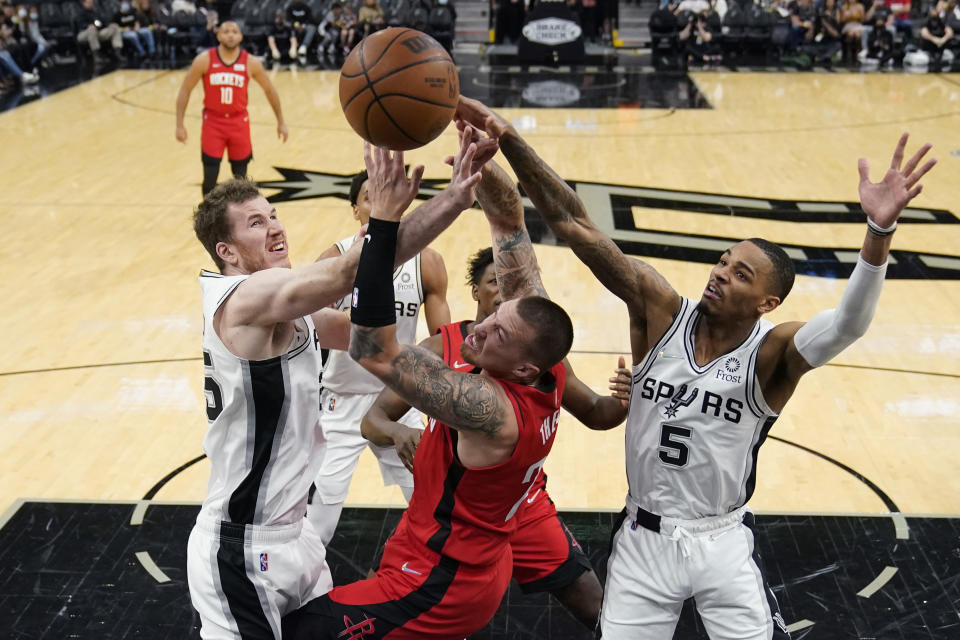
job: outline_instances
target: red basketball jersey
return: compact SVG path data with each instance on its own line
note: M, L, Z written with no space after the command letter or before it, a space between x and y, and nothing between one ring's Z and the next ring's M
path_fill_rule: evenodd
M527 499L542 486L542 466L553 444L558 421L566 373L563 364L559 363L550 370L555 382L548 391L503 380L495 380L505 390L515 412L519 430L519 439L511 457L501 464L480 469L468 469L460 463L457 452L458 431L431 418L418 446L414 463L415 491L406 515L411 533L434 551L466 564L481 565L494 563L504 552L510 536L517 527L516 515ZM469 371L459 353L468 321L442 327L445 362L458 371Z
M223 62L219 56L217 46L208 50L209 60L209 66L207 72L203 75L204 93L204 110L223 116L231 116L240 114L245 112L248 104L248 87L250 78L248 66L248 52L242 49L236 61L229 65Z

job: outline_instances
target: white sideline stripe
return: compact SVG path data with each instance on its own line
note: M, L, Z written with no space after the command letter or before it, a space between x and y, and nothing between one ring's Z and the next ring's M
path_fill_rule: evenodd
M145 514L149 505L149 501L144 500L137 503L133 511L130 522L130 526L138 526L143 523Z
M879 590L898 572L897 568L886 566L876 578L869 584L856 594L859 596L865 598L869 598L870 597Z
M159 583L164 583L172 581L155 563L150 556L148 551L140 551L135 554L137 559L148 573Z
M802 619L787 626L786 631L790 633L811 627L815 624L813 621L806 619Z

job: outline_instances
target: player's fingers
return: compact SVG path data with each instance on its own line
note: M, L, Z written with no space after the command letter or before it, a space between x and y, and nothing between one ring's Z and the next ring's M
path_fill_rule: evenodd
M621 369L625 369L626 365L625 359L622 355L618 359L618 368Z
M363 146L363 154L365 166L368 172L368 173L372 173L374 167L372 153L371 145L368 141L364 141Z
M410 186L411 191L414 196L418 193L421 181L425 168L423 165L417 165L411 173Z
M913 187L925 174L937 164L937 159L934 158L927 161L920 169L909 175L906 181L906 185L908 189Z
M922 159L932 147L932 143L925 143L908 161L902 172L904 176L910 176L919 164Z
M919 184L908 192L908 201L914 198L922 192L923 186L922 184Z
M449 155L445 157L443 162L449 166L453 166L454 164L454 157L453 155Z
M902 163L905 147L909 136L909 132L905 132L901 135L891 161L891 168L899 172Z
M474 157L476 156L477 150L477 145L471 142L466 149L465 153L464 153L460 169L462 174L469 174L471 170Z
M859 158L858 163L858 167L860 179L861 183L865 182L869 182L869 161L865 158Z

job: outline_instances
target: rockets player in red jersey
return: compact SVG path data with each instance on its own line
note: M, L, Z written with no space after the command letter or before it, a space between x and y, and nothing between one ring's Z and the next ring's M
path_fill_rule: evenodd
M503 304L467 336L460 351L464 361L483 370L479 376L458 371L426 349L396 342L392 274L396 231L407 181L401 170L381 171L380 166L396 167L386 149L367 154L372 213L355 282L352 309L351 356L411 404L432 418L418 446L414 468L414 492L409 506L385 548L376 577L337 588L283 619L284 638L462 638L484 626L496 611L512 575L511 535L517 530L517 512L534 488L555 436L566 377L562 361L572 345L572 323L564 311L546 297L522 217L488 213ZM460 135L469 139L474 131L466 126ZM480 165L493 154L477 153Z
M217 30L218 46L198 54L193 61L181 86L176 101L176 139L186 144L187 136L184 119L191 91L202 78L204 89L204 103L201 142L203 173L202 191L205 196L216 185L223 153L227 150L234 177L245 178L248 164L252 157L249 116L247 112L249 82L251 78L260 84L277 118L277 135L285 142L289 135L283 116L279 96L259 59L239 47L244 36L237 22L229 20L222 23Z
M597 624L603 592L597 576L582 549L560 518L546 490L546 474L542 475L517 514L518 526L510 541L513 555L513 575L524 593L551 592L581 623L592 629ZM421 342L421 346L442 357L448 365L458 370L476 373L480 371L460 358L460 346L476 325L495 312L501 303L491 247L476 252L468 263L468 278L477 307L475 322L467 320L443 326L437 333ZM612 396L602 397L577 378L566 360L567 380L562 401L563 407L591 429L605 430L620 424L625 417L631 384L631 373L621 358L610 387ZM396 446L404 463L413 471L412 459L422 432L397 422L409 408L409 404L388 388L382 391L360 424L362 435L378 446ZM492 202L504 202L497 194L516 193L512 201L522 213L522 202L514 184L504 172L496 172L491 160L478 190L478 199L482 207L489 208Z

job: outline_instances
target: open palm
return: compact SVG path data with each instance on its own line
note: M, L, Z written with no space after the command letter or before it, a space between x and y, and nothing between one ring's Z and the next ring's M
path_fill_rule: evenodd
M894 224L908 203L922 191L922 185L917 182L937 163L936 159L929 160L918 169L919 164L932 145L926 142L901 169L904 153L909 134L904 132L899 141L889 168L881 181L875 184L869 180L869 163L864 157L859 160L859 171L860 175L859 192L862 209L875 224L885 228Z

